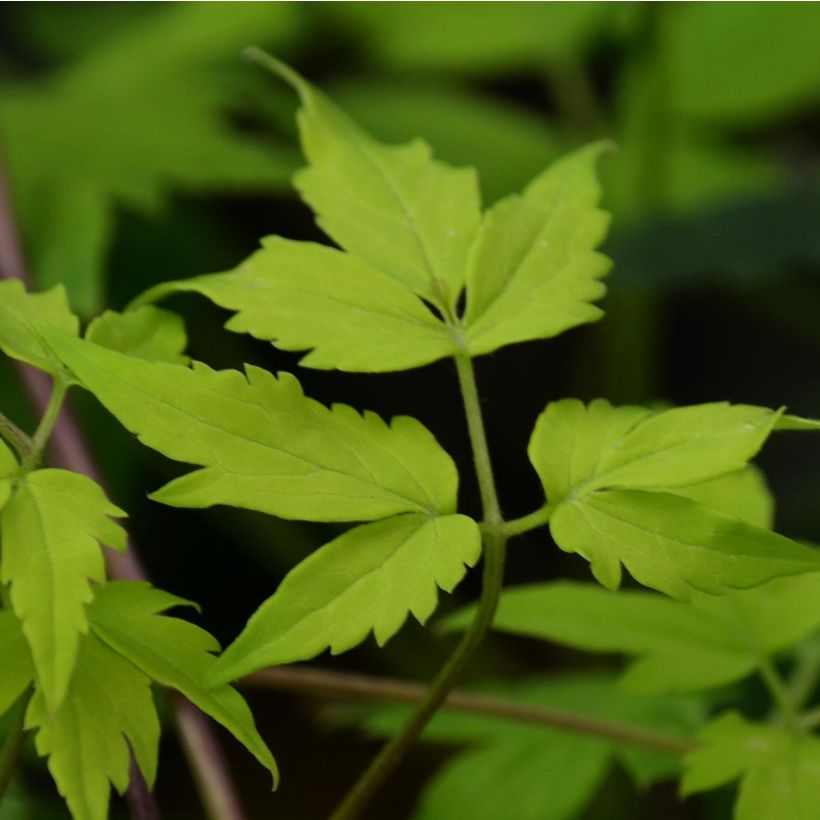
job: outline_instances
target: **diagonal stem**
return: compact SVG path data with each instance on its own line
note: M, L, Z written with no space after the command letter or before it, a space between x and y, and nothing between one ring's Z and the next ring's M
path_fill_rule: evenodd
M483 507L484 519L487 526L482 533L483 549L483 569L482 592L475 618L455 649L405 724L383 747L331 816L330 820L351 820L358 817L410 748L415 743L430 720L443 703L461 676L491 626L501 593L506 552L506 538L501 529L503 522L498 501L472 362L467 353L456 356L456 364Z

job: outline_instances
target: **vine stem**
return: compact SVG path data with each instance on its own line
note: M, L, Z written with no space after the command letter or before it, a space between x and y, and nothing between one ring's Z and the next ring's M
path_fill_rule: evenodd
M532 725L538 725L608 739L616 742L670 754L684 754L695 748L695 744L685 738L675 736L616 721L606 720L552 707L530 704L454 689L447 696L442 705L443 709L474 714ZM285 666L262 670L241 679L240 686L330 696L413 704L423 700L427 691L424 685L397 679L380 678L302 666Z
M47 403L39 424L31 440L31 446L29 452L22 462L21 467L22 475L40 464L46 444L55 427L65 400L68 386L64 379L56 377Z
M172 704L177 716L180 742L193 769L197 783L203 786L200 796L210 816L218 820L240 820L244 817L238 795L229 773L209 719L190 702L181 699ZM104 484L84 434L69 406L64 402L61 414L57 415L48 444L51 463L87 475L99 483ZM3 154L0 145L0 279L18 279L31 287L31 282L18 232ZM47 375L23 363L15 363L31 405L40 413L45 413L51 397L52 389ZM147 574L132 544L123 554L106 548L105 556L109 577L125 580L147 580ZM160 815L144 779L130 780L128 788L131 813L136 820L152 820ZM222 790L218 800L213 796L216 789ZM230 812L221 809L230 805Z
M9 418L0 412L0 438L11 444L20 459L24 459L30 454L32 446L32 442L29 436L22 430Z
M795 728L798 722L798 717L793 698L789 689L769 657L765 656L761 659L758 669L763 680L778 707L787 728Z
M472 361L466 353L455 356L455 361L484 513L482 593L474 620L412 714L402 727L385 745L332 814L329 820L353 820L358 817L387 777L392 773L411 746L415 743L430 720L447 698L492 624L502 588L507 538L503 532L503 521L499 506Z
M0 802L1 804L8 788L13 780L25 742L25 714L33 692L29 688L20 699L16 707L17 711L0 752Z

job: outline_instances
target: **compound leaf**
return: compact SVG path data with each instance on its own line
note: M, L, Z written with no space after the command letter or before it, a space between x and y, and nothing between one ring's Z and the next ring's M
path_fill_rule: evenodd
M44 325L53 325L75 336L79 331L79 321L71 312L64 288L60 284L43 293L27 293L22 283L14 278L0 283L0 347L8 356L25 362L55 376L62 369L59 361L53 354L40 335L38 328Z
M272 237L263 240L263 247L233 271L162 284L150 290L141 298L156 298L174 291L197 291L220 306L237 312L226 325L229 330L248 333L286 350L312 350L300 362L303 366L372 372L397 370L419 366L457 352L457 347L441 321L408 288L356 256L317 244Z
M360 414L344 404L328 408L304 396L297 380L287 372L276 376L248 365L245 374L235 371L215 371L197 362L192 369L169 364L143 361L62 335L50 334L51 345L78 378L143 443L174 459L204 467L173 481L154 494L156 500L175 506L202 507L223 503L261 511L287 518L322 521L368 520L405 512L446 513L454 512L458 478L453 462L423 425L408 417L395 417L390 426L373 413Z
M686 770L682 783L683 794L689 794L712 789L740 778L741 782L733 816L738 820L779 820L785 817L801 820L816 820L820 794L818 774L820 770L820 739L813 735L793 733L779 726L750 723L735 713L727 713L710 723L701 733L699 746L686 757Z
M77 664L67 695L55 712L48 706L41 690L36 690L26 715L26 728L37 729L35 741L38 754L49 757L48 767L75 820L107 820L110 783L122 794L129 783L131 749L146 780L151 785L156 772L160 727L150 690L150 679L91 633L82 638Z
M480 556L480 534L475 521L459 514L441 517L403 515L354 528L313 553L286 576L276 593L252 616L243 632L221 657L214 671L214 680L229 680L266 666L308 659L328 648L335 654L348 650L366 638L371 629L380 646L399 630L410 612L423 624L435 610L438 586L449 593Z
M176 314L150 305L146 305L123 313L108 311L90 321L84 338L100 346L149 361L161 361L185 365L191 360L183 353L188 342L183 319Z
M0 717L10 708L32 681L34 673L30 651L18 619L12 611L0 611L0 667L4 672L0 676Z
M742 468L759 451L780 415L770 409L722 402L671 409L655 413L640 407L614 407L600 398L586 406L576 399L552 402L537 420L529 445L529 455L551 502L556 503L570 494L614 487L637 489L674 488L706 481Z
M38 683L49 710L54 710L63 699L75 665L81 633L87 630L86 605L93 597L90 581L103 582L105 571L100 544L119 549L125 549L125 532L108 517L126 515L108 501L100 487L86 476L60 469L43 469L28 473L17 485L0 518L0 531L3 546L0 581L11 584L10 592L12 605L30 645Z
M302 144L309 165L294 178L301 195L316 213L320 227L344 249L370 262L374 267L423 296L448 308L454 306L465 279L468 253L480 221L480 196L475 169L455 169L434 160L428 145L418 139L399 147L381 144L365 133L325 96L288 67L268 57L268 64L298 91L302 105L298 118Z
M595 174L595 164L606 145L594 144L559 160L531 183L522 195L505 198L485 214L471 255L467 278L467 305L464 320L466 346L473 355L488 353L502 346L522 341L552 337L576 325L597 320L604 313L591 303L603 296L605 288L599 280L609 271L610 261L593 249L604 239L609 217L596 207L601 190Z
M161 611L185 602L144 582L112 582L100 588L88 612L93 631L107 644L127 658L138 669L162 685L176 689L227 729L272 773L275 781L278 777L276 763L256 729L251 712L241 695L229 686L207 687L204 682L215 662L212 653L220 648L214 638L202 629L181 619L160 615Z
M549 524L554 538L561 550L579 553L590 562L593 574L603 586L613 589L620 585L622 564L639 583L682 599L688 599L693 589L716 594L755 586L780 575L791 575L820 569L820 553L775 533L728 517L690 499L668 493L633 490L608 490L591 493L580 499L559 505Z
M567 581L514 587L503 592L493 628L506 632L547 640L589 652L622 653L634 658L621 681L628 690L640 693L691 692L729 683L751 674L764 657L796 643L820 627L820 611L815 603L820 593L820 573L814 572L792 577L778 578L758 587L717 596L695 593L689 603L677 602L648 591L607 591L595 585ZM474 615L473 606L451 615L442 625L448 629L465 629Z

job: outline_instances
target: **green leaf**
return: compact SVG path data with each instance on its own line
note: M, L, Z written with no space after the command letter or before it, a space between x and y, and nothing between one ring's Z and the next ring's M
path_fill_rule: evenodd
M356 527L316 551L288 574L275 594L252 616L243 632L218 661L213 674L215 680L226 681L266 666L308 659L329 648L334 655L347 650L363 641L372 630L380 646L397 632L411 612L423 625L437 605L437 586L450 593L480 556L480 534L475 521L459 514L441 517L405 515Z
M0 677L0 716L6 713L32 681L34 673L29 649L19 621L11 611L0 611L0 667L3 671Z
M774 429L778 431L787 431L791 430L798 431L815 431L820 429L820 421L786 414L778 419Z
M605 587L615 589L621 582L621 564L640 583L681 599L688 599L693 589L716 594L755 586L780 575L791 575L820 569L820 553L782 536L728 517L689 499L668 493L631 490L609 490L595 492L559 506L550 521L551 532L558 546L566 552L577 552L590 562L593 575Z
M726 713L703 729L700 737L701 745L686 757L687 769L682 782L682 793L689 794L712 789L740 778L741 782L733 816L738 820L816 820L820 801L820 739L813 735L795 734L779 726L750 723L735 713Z
M8 356L25 362L54 375L61 372L61 366L41 337L38 329L45 325L53 325L75 336L79 331L79 320L71 313L64 288L60 284L43 293L27 293L21 281L12 279L0 283L0 347Z
M0 437L0 512L10 497L13 484L13 480L19 472L20 466L14 454Z
M759 451L780 415L770 409L744 405L733 405L723 402L676 408L655 413L640 407L614 407L599 398L586 406L578 400L569 399L551 403L538 419L529 444L529 455L551 503L557 503L570 494L576 497L600 488L656 489L680 487L709 480L742 468Z
M86 476L59 469L42 469L27 474L18 484L0 519L0 533L3 547L0 581L11 584L11 601L30 645L38 683L50 711L57 708L65 695L77 657L80 635L87 630L86 605L93 597L90 581L103 582L105 574L101 544L118 549L125 549L125 532L108 517L126 515L108 501L100 487Z
M98 310L103 300L102 262L113 237L115 206L123 206L154 214L173 190L202 191L283 191L297 160L292 151L272 143L264 145L231 126L225 112L244 108L237 85L244 75L230 72L242 47L260 38L275 45L292 29L294 9L285 3L273 6L252 4L230 8L210 5L169 5L135 22L42 80L4 86L0 95L0 117L13 191L38 282L42 287L64 282L77 308L85 314Z
M820 627L820 611L815 603L820 595L820 572L785 578L778 578L754 589L720 595L694 594L690 603L680 603L648 591L608 591L594 585L568 581L514 587L503 592L493 627L501 631L546 640L589 652L622 653L634 657L621 682L630 691L645 693L690 692L726 684L745 677L756 669L763 658L793 645ZM444 629L465 629L474 615L474 606L453 614L443 622Z
M395 417L390 426L373 413L360 414L344 404L327 408L303 395L297 379L285 372L277 377L247 365L245 374L235 371L215 371L197 362L193 369L136 359L61 335L48 335L54 349L87 388L145 444L174 459L200 465L205 468L172 481L152 496L158 501L175 506L204 507L221 503L257 510L288 518L321 521L369 520L404 512L449 513L455 510L458 475L452 461L422 424L408 417Z
M505 345L528 340L552 337L572 327L599 319L604 313L591 303L603 296L605 289L599 280L609 271L610 261L593 249L604 239L609 217L596 207L601 193L594 167L607 144L597 143L562 158L529 184L522 195L505 198L485 214L471 255L467 279L467 305L464 320L467 349L474 355L491 352Z
M263 241L263 247L233 271L162 284L148 291L141 299L154 299L176 291L195 291L237 314L225 325L230 330L247 333L273 343L281 349L301 351L313 348L299 363L309 367L376 372L416 367L458 352L458 348L442 322L409 289L356 256L313 243L271 237Z
M332 85L332 97L358 122L380 140L402 142L419 136L430 142L436 156L447 162L467 163L477 168L485 201L491 203L525 185L559 154L559 140L553 126L538 112L508 99L480 93L438 77L427 81L395 79L379 74L346 79Z
M188 341L183 320L178 314L148 305L122 313L107 311L90 322L84 338L100 346L149 361L160 361L186 365L191 360L183 353Z
M48 706L41 690L36 690L26 715L26 729L38 729L35 740L38 754L49 757L48 766L60 792L66 799L74 820L107 820L110 784L123 794L130 779L130 750L132 750L142 773L150 786L156 773L160 727L150 690L150 680L127 660L109 648L91 633L83 637L76 669L67 696L56 711Z
M220 649L217 641L201 628L180 619L159 615L161 611L185 602L144 582L112 582L99 589L88 612L94 632L107 644L127 658L140 670L162 685L176 689L207 714L231 732L277 780L278 773L275 761L256 729L252 714L241 695L229 686L208 687L204 683L216 661L211 653Z
M480 197L475 169L455 169L433 160L429 147L419 139L402 146L388 146L375 141L348 118L328 98L285 65L269 58L268 64L298 91L302 104L298 119L303 149L310 164L294 178L301 195L317 215L320 227L339 245L422 296L450 309L454 306L465 279L468 253L480 221Z

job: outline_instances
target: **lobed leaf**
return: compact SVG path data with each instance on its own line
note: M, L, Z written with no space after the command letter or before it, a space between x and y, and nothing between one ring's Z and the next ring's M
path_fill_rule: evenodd
M308 659L328 648L336 655L362 642L372 629L378 644L382 645L400 629L410 612L423 625L437 606L437 586L450 593L480 556L480 534L475 521L459 514L433 518L413 513L355 527L313 553L286 576L276 593L257 610L240 636L224 653L214 668L213 680L227 681L266 666Z
M14 278L0 283L0 347L8 356L25 362L53 375L61 372L61 364L40 336L39 327L48 325L57 327L75 336L79 331L79 321L71 312L64 288L60 284L43 293L27 293L22 283Z
M779 820L786 817L796 820L815 820L820 799L820 739L813 735L793 733L780 726L750 723L735 713L726 713L709 724L700 735L701 744L686 759L686 770L682 783L682 791L685 795L713 789L740 778L740 788L733 815L736 820Z
M285 65L268 57L269 65L297 90L302 104L298 117L302 146L310 165L294 178L301 195L316 213L320 227L343 248L423 296L448 309L454 307L465 279L468 253L480 221L480 197L475 169L455 169L433 159L428 145L418 139L400 147L381 144L365 133L324 95Z
M537 420L529 445L529 455L551 502L555 503L571 494L575 496L601 488L666 489L703 482L743 468L760 449L780 416L770 409L722 402L670 409L655 413L640 407L614 407L600 398L586 406L576 399L552 402Z
M0 614L0 667L3 671L0 677L0 716L6 713L33 681L34 674L30 651L19 621L12 611L2 610Z
M31 472L19 481L0 518L0 533L3 547L0 580L11 585L10 594L14 612L20 619L31 650L38 684L49 710L56 709L64 697L76 662L81 633L87 630L86 606L93 596L90 582L102 582L106 574L100 544L119 549L125 549L125 532L108 517L126 515L108 501L100 487L86 476L60 469L43 469Z
M717 596L695 593L689 603L677 602L648 591L607 591L595 585L566 581L515 587L504 591L493 626L500 631L546 640L590 652L621 653L632 657L621 682L626 689L639 693L692 692L740 680L756 669L765 657L797 643L820 627L820 609L815 605L820 591L820 573L814 572L792 577L778 578L756 588ZM474 615L474 607L467 607L442 622L445 629L465 629Z
M693 589L716 594L755 586L775 577L820 570L820 553L770 531L733 519L689 499L668 493L631 490L607 490L591 493L583 498L560 505L550 520L551 531L558 546L565 551L578 553L590 562L593 575L605 587L615 589L621 582L621 564L640 583L681 599L688 599Z
M85 335L87 340L103 347L149 361L159 361L187 365L191 359L183 353L188 342L183 319L176 314L150 305L146 305L123 313L107 310L89 323Z
M390 426L373 413L361 415L346 405L335 405L330 409L304 396L296 378L284 372L277 378L262 370L247 365L245 375L237 371L215 371L197 362L192 369L165 363L147 362L61 335L49 334L50 345L76 376L126 428L137 434L143 443L174 459L199 465L203 468L171 482L152 495L154 499L173 506L204 507L223 503L291 518L319 521L369 520L405 512L450 513L455 509L458 475L451 459L422 424L408 417L395 417Z
M138 669L160 684L177 690L203 711L226 728L274 776L274 784L278 778L277 766L269 750L256 729L251 711L240 694L227 685L211 688L204 683L215 663L212 653L220 648L215 639L201 628L180 619L159 615L161 611L187 602L142 582L112 582L99 589L89 610L89 617L95 634L132 663Z
M150 787L156 774L160 727L150 690L150 679L91 633L83 637L75 671L65 698L56 710L49 707L41 689L36 690L26 714L26 729L37 729L35 740L37 752L42 756L48 756L48 767L75 820L107 820L110 784L123 794L130 778L131 750Z
M285 350L310 351L300 362L302 366L373 372L399 370L423 365L459 351L443 323L405 286L356 256L321 245L272 237L263 240L263 247L232 271L161 284L145 293L140 301L158 298L177 291L196 291L222 307L237 312L225 327L268 341Z
M467 276L467 305L464 320L466 348L473 355L488 353L508 344L535 339L549 338L580 324L597 320L604 314L591 303L603 296L605 289L599 280L609 271L610 260L593 250L605 237L609 216L597 208L600 191L594 168L606 144L598 143L575 152L557 161L531 183L522 195L505 198L485 214L471 256Z

